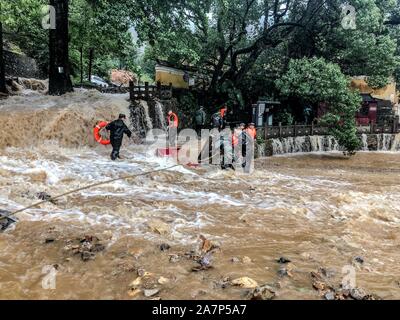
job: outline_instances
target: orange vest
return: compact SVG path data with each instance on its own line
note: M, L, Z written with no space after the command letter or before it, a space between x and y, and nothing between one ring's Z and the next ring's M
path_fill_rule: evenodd
M178 117L175 113L171 113L168 117L168 126L172 128L178 128Z
M254 139L256 139L257 133L256 134L256 129L247 128L246 130L245 128L245 132Z
M220 108L220 114L223 119L225 117L226 109L222 108L221 110Z

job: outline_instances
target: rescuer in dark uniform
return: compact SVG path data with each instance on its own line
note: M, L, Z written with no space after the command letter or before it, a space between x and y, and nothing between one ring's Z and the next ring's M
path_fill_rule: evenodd
M110 138L111 144L113 148L111 155L111 158L113 161L120 157L119 154L120 148L122 144L123 136L125 134L130 138L132 134L131 132L126 125L123 120L127 118L124 114L120 114L118 119L114 121L113 121L106 126L106 129L110 131Z

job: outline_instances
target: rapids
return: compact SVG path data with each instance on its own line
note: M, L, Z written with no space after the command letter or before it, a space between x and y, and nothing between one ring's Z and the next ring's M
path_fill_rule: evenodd
M254 174L246 175L207 166L196 168L180 167L146 176L116 182L77 193L19 214L18 223L0 235L0 299L144 299L143 295L132 297L127 294L129 285L137 276L136 271L142 268L153 274L170 279L167 284L159 285L161 299L242 299L245 290L233 287L222 288L219 284L223 278L251 277L260 284L279 282L278 299L320 299L310 283L310 272L323 267L332 271L334 282L341 283L343 266L352 264L356 267L357 285L385 299L400 299L400 258L399 243L400 153L362 152L347 160L338 152L278 156L257 160ZM111 120L121 111L128 112L128 103L125 96L106 96L90 91L52 98L40 96L14 97L0 102L0 117L3 124L0 154L0 209L14 211L37 201L36 193L43 192L55 195L93 183L127 174L133 174L171 165L170 160L156 158L151 147L131 144L127 138L121 150L122 160L115 162L109 161L110 148L94 144L90 135L96 120ZM200 234L219 245L221 250L213 254L212 269L200 272L190 272L194 262L183 259L177 262L170 261L169 254L189 251L198 246ZM107 247L91 261L85 262L63 250L68 241L88 234L98 236ZM57 265L57 285L55 290L44 290L41 285L45 265ZM280 266L275 260L282 256L289 257L294 266L293 277L279 277L277 273ZM232 256L241 259L246 256L252 261L232 263ZM167 242L172 248L164 253L158 247ZM354 263L354 256L362 256L365 262L361 264ZM154 224L161 224L164 229L155 233ZM50 236L56 241L45 243Z

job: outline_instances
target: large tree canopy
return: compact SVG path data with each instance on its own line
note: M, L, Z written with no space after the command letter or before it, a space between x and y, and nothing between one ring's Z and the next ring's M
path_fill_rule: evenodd
M327 108L327 112L321 120L329 126L332 134L343 147L350 153L357 149L359 145L359 140L356 133L354 116L361 103L361 96L356 92L350 89L350 79L343 74L337 64L329 63L322 58L313 58L311 59L303 58L296 60L292 60L289 64L287 72L277 81L277 87L280 89L283 96L294 97L310 104L316 105L323 103Z
M387 83L398 65L397 48L396 40L389 34L390 28L388 22L396 18L395 10L399 6L394 0L355 0L350 2L355 8L355 29L344 28L342 22L346 13L343 8L347 1L335 0L331 1L311 0L306 1L294 0L234 0L230 1L218 0L180 0L166 3L154 0L138 7L143 19L137 20L137 28L141 37L152 45L153 56L177 63L195 65L210 75L209 90L222 100L227 99L224 89L241 89L242 93L246 93L246 88L253 88L258 85L251 82L254 74L257 80L275 78L286 69L291 58L314 57L323 57L327 60L338 64L346 75L367 75L371 86L381 86Z

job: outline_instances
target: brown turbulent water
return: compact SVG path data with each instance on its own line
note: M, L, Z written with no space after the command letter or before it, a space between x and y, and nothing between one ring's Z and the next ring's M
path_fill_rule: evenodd
M157 279L161 276L170 279L168 283L155 285L162 291L157 295L163 299L242 299L246 290L229 286L223 289L219 284L223 278L251 277L260 284L280 282L277 299L320 299L318 294L312 287L309 273L323 267L333 272L333 282L341 283L343 266L353 264L356 268L357 285L385 299L400 299L400 246L399 239L400 153L359 153L351 159L345 159L338 153L326 153L276 157L257 160L255 172L251 175L222 172L214 167L190 168L178 167L170 170L86 190L62 199L55 204L48 203L18 215L19 223L0 235L0 299L144 299L142 293L133 297L128 294L130 283L137 278L137 269L144 269ZM90 117L107 119L124 108L128 103L123 99L94 97L92 102L100 109L90 115L75 109L83 122L71 123L62 137L46 136L54 142L38 143L45 137L38 127L32 134L35 143L30 146L14 135L25 133L18 130L17 113L0 112L3 119L9 116L15 119L14 132L3 130L3 147L0 151L0 209L15 210L37 201L35 193L43 191L55 195L101 180L170 165L167 161L155 158L147 148L126 143L122 152L126 159L113 163L108 160L109 148L90 144L90 132L83 134L81 143L70 135L87 121L85 130L90 131ZM190 272L195 263L187 258L173 263L169 259L170 254L187 252L198 246L201 234L222 248L213 254L213 270ZM65 249L69 241L87 235L95 235L107 247L92 260L85 262ZM58 265L55 290L42 289L43 267L47 265ZM292 277L279 277L277 273L280 266L275 260L282 256L289 257L293 265ZM59 110L49 109L54 124L71 104ZM37 124L43 108L29 112L21 108ZM104 106L115 101L114 113L106 113ZM232 263L232 257L249 257L251 261ZM161 243L168 243L172 249L163 252L158 248ZM365 262L361 265L353 262L354 256L362 256ZM162 234L155 232L154 227L160 225ZM55 242L45 243L47 238L54 238ZM18 147L10 147L12 139ZM24 104L34 98L24 98Z

